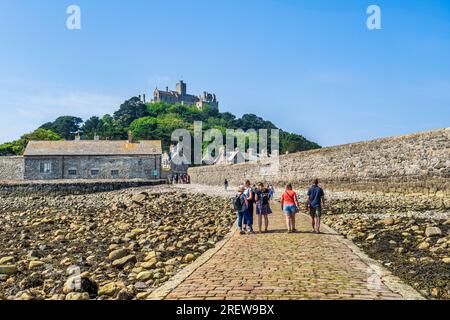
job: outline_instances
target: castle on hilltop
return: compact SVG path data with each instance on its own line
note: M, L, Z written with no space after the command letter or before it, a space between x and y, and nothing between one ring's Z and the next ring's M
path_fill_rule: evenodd
M193 95L187 93L187 87L186 83L181 80L180 82L176 84L176 90L170 90L167 86L165 91L156 89L154 90L153 95L152 103L161 102L172 104L179 103L190 106L195 104L199 111L203 109L205 105L208 105L209 107L219 109L219 102L218 102L215 94L212 94L205 91L202 95L197 96Z

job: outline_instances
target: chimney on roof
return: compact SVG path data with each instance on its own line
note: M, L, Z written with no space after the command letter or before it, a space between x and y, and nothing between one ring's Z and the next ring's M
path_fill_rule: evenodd
M75 141L80 141L81 139L80 134L78 131L75 136Z
M133 141L133 136L131 131L128 131L128 143L132 143Z

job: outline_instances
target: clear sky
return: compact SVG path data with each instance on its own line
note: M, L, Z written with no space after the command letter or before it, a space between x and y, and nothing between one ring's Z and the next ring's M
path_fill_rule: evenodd
M125 99L146 92L149 96L155 87L173 87L181 77L187 82L189 93L198 94L205 90L217 93L221 110L237 114L254 113L270 120L283 129L301 134L325 146L450 126L450 0L386 0L328 0L130 0L126 1L110 0L39 0L0 0L0 142L12 140L61 115L75 115L84 118L113 112ZM67 30L66 25L66 9L71 3L81 7L81 30ZM367 7L371 4L379 5L382 13L382 30L367 30Z

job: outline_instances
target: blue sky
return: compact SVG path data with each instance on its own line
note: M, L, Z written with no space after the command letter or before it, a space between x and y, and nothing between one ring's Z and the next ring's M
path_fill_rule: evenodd
M196 95L205 90L215 92L220 100L221 110L237 114L254 113L270 120L283 129L301 134L325 146L450 126L450 2L445 0L374 1L354 0L325 1L273 0L131 0L127 1L103 0L39 0L0 0L0 142L12 140L61 115L75 115L84 118L113 112L126 98L146 92L149 96L155 87L173 87L181 77L188 83L188 91ZM66 28L66 9L71 3L81 7L82 30L72 32ZM379 5L382 11L382 30L368 30L366 26L366 9L371 4Z

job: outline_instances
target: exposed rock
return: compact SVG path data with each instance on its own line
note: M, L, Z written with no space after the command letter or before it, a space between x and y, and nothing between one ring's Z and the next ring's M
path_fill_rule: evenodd
M32 270L37 269L44 265L45 265L45 263L41 261L37 260L33 260L35 261L30 261L28 267L29 270Z
M424 295L431 298L444 299L450 299L450 285L448 267L449 260L448 255L448 236L443 236L449 233L450 227L442 220L436 219L432 212L429 217L423 217L398 213L393 216L395 224L387 227L377 216L351 214L325 215L323 221L343 234L348 236L372 258L381 261L392 273L419 290ZM364 236L358 236L359 231L364 230ZM439 231L432 228L437 228L442 232L439 237Z
M417 247L418 249L423 250L428 249L430 246L431 245L427 242L421 242Z
M112 262L112 266L118 268L123 268L126 264L131 263L136 263L137 261L137 259L135 255L129 255L122 258L115 260Z
M105 296L103 295L109 296L113 296L121 289L119 288L123 288L123 285L120 285L115 282L111 282L99 288L98 295L101 296Z
M42 275L38 273L33 273L28 277L22 280L19 284L20 288L24 290L32 288L34 288L42 286L44 283L44 279Z
M148 193L144 192L141 193L133 195L132 200L134 202L140 205L148 198Z
M442 231L437 227L427 227L425 231L425 235L428 237L440 236L442 235Z
M391 226L395 224L395 219L391 217L387 217L389 218L386 218L380 221L380 223L386 226Z
M15 265L0 265L0 274L4 274L8 275L17 273L18 271L17 266Z
M162 284L188 264L183 257L191 253L200 254L202 245L208 248L222 239L229 231L236 217L231 211L222 211L231 204L229 199L191 194L162 187L154 190L145 188L88 194L81 196L70 195L58 196L49 195L33 197L0 197L0 242L2 263L0 267L0 299L54 299L58 300L71 299L131 299L144 298L155 288ZM128 205L134 196L143 192L149 193L138 196L142 205L130 209ZM164 242L157 240L161 235ZM102 284L99 289L97 283Z
M122 300L132 300L134 297L134 292L131 290L126 288L122 288L117 295L117 299Z
M109 255L109 259L113 261L116 260L120 259L128 255L129 251L128 249L119 249L112 251Z
M13 263L15 259L13 256L8 256L6 257L0 258L0 265L3 265Z
M89 300L89 294L85 292L79 293L81 292L72 292L68 294L67 294L65 298L65 300Z
M153 276L153 272L148 271L144 271L140 273L139 273L136 278L137 280L142 281L146 281L150 280Z
M156 267L157 261L156 259L153 259L142 263L141 266L142 268L149 269L154 269Z

